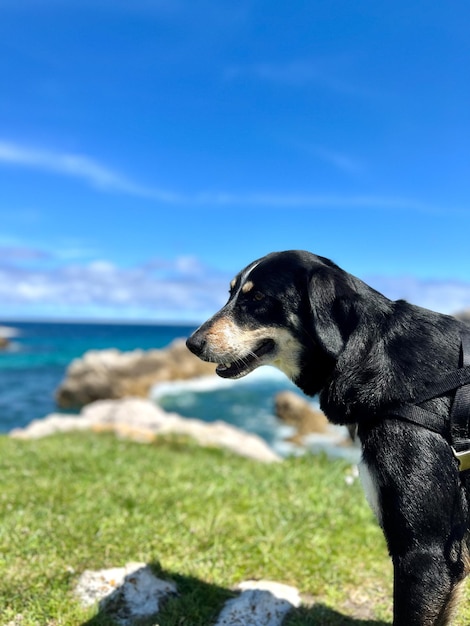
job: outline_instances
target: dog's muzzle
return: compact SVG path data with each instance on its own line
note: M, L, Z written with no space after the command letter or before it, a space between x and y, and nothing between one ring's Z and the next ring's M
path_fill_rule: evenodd
M189 337L186 343L188 349L202 360L209 362L217 363L216 372L222 378L238 379L246 375L267 361L269 356L274 354L276 346L275 341L269 338L262 340L251 350L244 355L240 355L232 353L219 353L216 347L209 343L204 332L199 329Z

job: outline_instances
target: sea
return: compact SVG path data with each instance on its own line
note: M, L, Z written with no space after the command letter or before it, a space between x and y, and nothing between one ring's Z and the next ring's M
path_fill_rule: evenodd
M0 351L0 433L4 433L54 412L64 412L55 403L54 394L72 360L82 356L86 351L113 348L123 351L166 348L174 339L188 337L196 327L189 325L113 323L41 322L26 321L16 322L0 321L0 336L6 336L9 341L7 348ZM241 380L231 381L212 376L193 380L164 383L153 388L150 398L167 411L209 422L222 420L260 436L281 455L301 454L308 450L315 452L324 451L331 456L350 457L350 451L335 444L345 434L337 430L328 435L312 437L302 449L287 441L293 431L275 416L274 405L276 394L281 391L297 389L284 375L273 367L261 367ZM308 399L315 406L316 400Z

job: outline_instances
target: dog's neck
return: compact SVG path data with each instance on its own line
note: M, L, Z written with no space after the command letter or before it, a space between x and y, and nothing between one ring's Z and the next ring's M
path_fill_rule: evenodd
M459 322L453 318L430 312L403 301L390 302L390 311L381 316L381 324L374 324L373 313L362 316L357 327L345 340L344 348L336 358L331 358L324 352L320 354L317 347L306 354L302 374L294 383L308 395L319 395L321 408L332 423L351 424L377 418L384 409L399 402L409 402L420 383L425 385L439 377L442 372L442 364L433 360L423 361L420 355L437 353L441 329L447 327L447 355L444 360L451 367L453 361L458 368L459 352ZM445 398L437 400L439 412L447 413L449 402ZM360 342L360 336L369 338L367 342ZM415 369L410 372L410 363L415 364ZM448 339L455 334L455 342ZM362 332L366 324L368 332Z

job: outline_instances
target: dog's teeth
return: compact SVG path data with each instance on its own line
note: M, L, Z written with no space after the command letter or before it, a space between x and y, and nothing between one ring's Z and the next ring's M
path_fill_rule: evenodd
M224 363L224 365L226 368L230 368L231 367L231 363Z

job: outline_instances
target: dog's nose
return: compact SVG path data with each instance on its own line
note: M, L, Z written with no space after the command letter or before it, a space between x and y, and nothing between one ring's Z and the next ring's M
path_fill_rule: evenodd
M206 344L206 341L202 334L196 331L187 339L186 344L187 348L194 354L198 356L202 353Z

